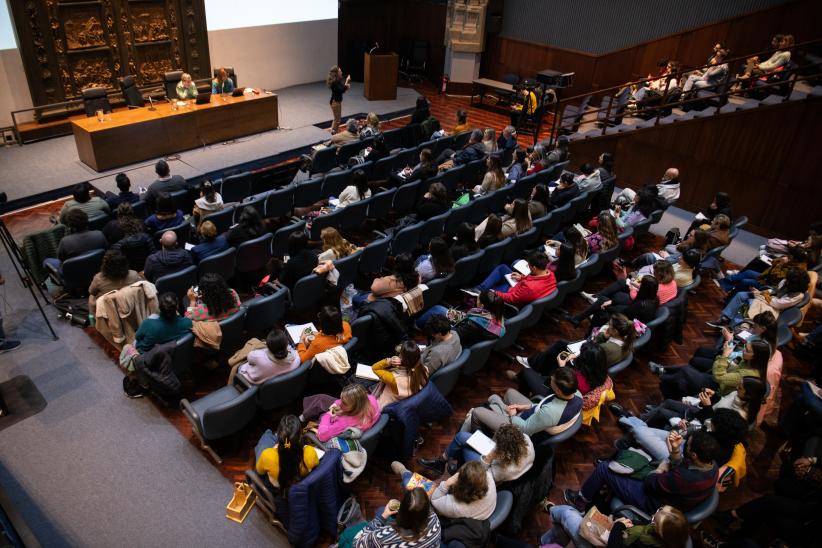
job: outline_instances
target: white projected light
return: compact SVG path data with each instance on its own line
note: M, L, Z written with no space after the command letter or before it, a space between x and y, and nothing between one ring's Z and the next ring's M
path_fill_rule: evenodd
M17 48L10 16L7 3L4 1L0 1L0 50Z
M209 31L310 21L332 19L337 19L338 0L205 0L207 27Z

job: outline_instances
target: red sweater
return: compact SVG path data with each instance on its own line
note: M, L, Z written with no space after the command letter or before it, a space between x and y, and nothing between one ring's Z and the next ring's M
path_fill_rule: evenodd
M544 297L548 296L556 290L556 280L553 272L547 271L545 275L537 276L529 275L524 277L506 293L497 291L496 294L502 298L504 302L519 306L527 304Z

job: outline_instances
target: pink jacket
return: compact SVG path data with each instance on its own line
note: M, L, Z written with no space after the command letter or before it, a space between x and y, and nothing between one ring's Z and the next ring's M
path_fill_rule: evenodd
M780 386L783 364L783 359L781 351L777 350L773 354L768 364L766 374L767 381L770 386L770 391L764 403L761 407L755 424L760 425L763 421L765 417L774 407L776 400L776 396Z
M357 417L343 415L339 416L332 416L330 412L324 413L320 419L317 435L320 441L324 442L343 433L350 428L357 428L364 432L371 428L378 420L380 416L380 408L377 400L374 396L370 395L368 397L371 409L370 413L366 418L366 423L361 423ZM341 402L338 398L333 404L337 406L341 406Z

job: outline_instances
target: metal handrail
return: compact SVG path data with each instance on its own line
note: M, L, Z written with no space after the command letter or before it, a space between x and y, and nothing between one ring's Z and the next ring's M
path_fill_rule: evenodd
M666 84L665 89L659 104L640 109L632 113L632 117L650 111L657 111L654 126L659 124L663 109L673 108L693 103L698 103L722 97L728 97L741 94L728 89L723 92L670 103L665 103L669 93L671 79ZM791 87L783 98L782 102L788 101L798 81L805 81L815 78L822 77L822 71L818 71L812 74L797 75L801 71L807 71L808 67L822 67L822 61L780 72L787 77L782 81L764 84L757 86L751 90L760 91L787 85ZM610 118L611 108L614 101L610 101L606 109L604 107L586 110L584 114L588 115L606 111L601 135L605 135L608 128L607 122ZM554 123L550 137L550 142L552 145L558 131L564 128L561 121ZM557 121L560 115L556 113L554 117ZM718 83L715 87L722 85Z
M66 101L41 105L15 110L10 112L13 124L12 125L16 140L19 146L23 145L20 133L17 119L17 115L29 112L37 112L47 110L64 108L64 112L69 112L68 106L82 104L84 99L78 98ZM152 96L157 93L161 92L165 93L165 87L162 85L143 89L137 88L141 94ZM122 91L115 90L107 93L107 97L123 98ZM202 78L204 79L194 80L195 84L211 83L211 78Z

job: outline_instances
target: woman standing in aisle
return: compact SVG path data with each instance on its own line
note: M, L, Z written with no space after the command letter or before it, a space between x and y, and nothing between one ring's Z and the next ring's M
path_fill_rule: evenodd
M343 73L340 67L336 65L331 68L326 82L331 91L330 103L333 119L331 129L332 134L336 133L337 129L341 123L341 114L343 95L350 87L350 74L343 81Z

